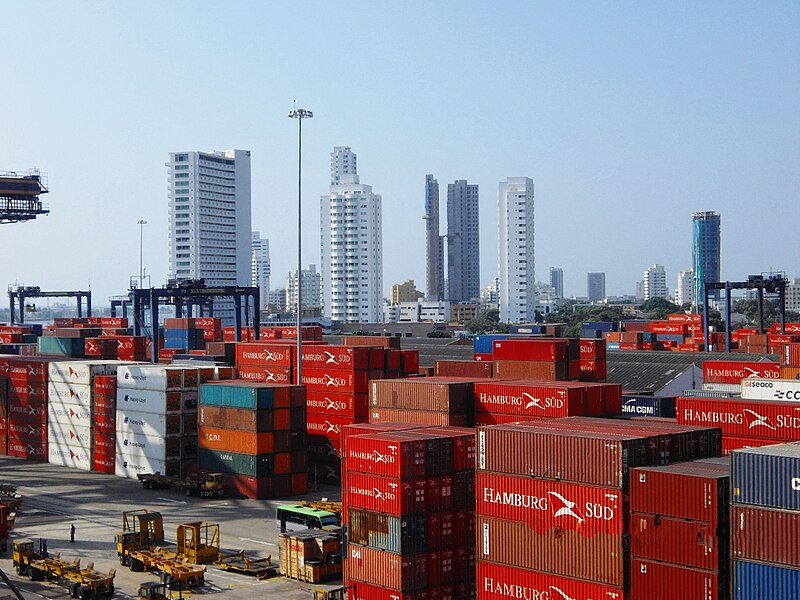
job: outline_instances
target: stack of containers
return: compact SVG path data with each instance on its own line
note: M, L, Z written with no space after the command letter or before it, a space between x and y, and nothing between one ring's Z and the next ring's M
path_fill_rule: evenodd
M800 499L800 442L760 448L741 449L732 453L731 477L732 571L734 600L797 599L800 588Z
M800 343L786 343L782 355L781 379L800 379Z
M0 455L7 455L8 442L7 433L8 407L8 377L4 375L0 375ZM8 362L3 363L0 357L0 363L5 364L7 369Z
M242 342L236 345L236 356L235 361L239 378L257 382L262 382L276 384L292 384L293 367L296 356L296 348L290 344L262 343L256 342L246 343Z
M564 381L570 379L570 359L579 359L576 344L567 339L542 338L538 339L511 339L494 341L494 376L502 379L515 378L532 379L537 380Z
M196 319L192 318L167 318L164 322L164 349L178 350L184 352L189 352L193 350L201 350L205 348L205 329L196 327Z
M93 440L92 457L92 471L115 474L116 438L116 411L117 377L116 372L112 375L96 375L94 378L92 404L92 436Z
M672 600L676 598L698 598L718 600L727 598L730 584L729 567L730 530L729 507L730 460L717 458L679 463L655 467L640 467L631 470L630 486L631 534L631 600Z
M469 599L475 597L474 524L474 500L475 436L471 429L431 427L420 429L351 436L347 438L347 481L346 496L348 540L345 568L347 585L354 585L358 598L430 598Z
M213 317L198 317L194 319L195 327L203 330L205 342L223 341L223 331L221 319Z
M48 364L48 454L50 463L66 466L86 471L93 470L93 393L96 376L115 374L119 363L115 361L56 361Z
M392 379L370 381L370 405L369 422L405 422L423 425L436 425L473 426L474 422L473 383L462 379L454 379L431 377L425 378Z
M477 517L478 599L506 600L508 589L531 590L530 597L548 598L554 591L571 598L623 598L627 595L629 576L628 511L627 498L630 468L717 455L721 449L720 431L663 424L577 417L482 427L478 429Z
M306 401L304 388L300 386L274 385L238 380L224 382L208 383L200 385L199 440L199 467L202 471L223 471L225 490L255 499L266 499L302 494L307 491L308 469L305 428Z
M47 424L48 420L47 399L48 387L47 383L49 359L34 357L22 357L6 356L0 362L7 363L7 370L9 377L7 419L7 455L43 462L48 461L47 444Z
M741 361L732 360L728 361L703 361L703 379L702 390L719 391L736 394L740 393L742 380L752 377L768 379L778 379L781 375L780 365L769 361Z
M115 418L116 436L115 473L119 476L133 478L142 473L159 473L180 478L185 475L185 464L196 460L196 434L184 437L184 430L192 431L192 423L197 421L198 368L158 365L124 365L117 368L117 397Z

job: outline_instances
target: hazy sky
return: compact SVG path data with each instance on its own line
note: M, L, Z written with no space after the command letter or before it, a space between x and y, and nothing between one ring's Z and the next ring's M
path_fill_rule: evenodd
M98 301L125 291L139 264L139 218L146 218L144 264L155 285L163 283L168 273L166 160L170 151L242 148L252 150L253 226L271 241L272 287L280 287L296 264L297 123L285 117L293 99L316 115L304 127L304 263L319 263L319 196L329 189L329 154L334 145L348 145L357 153L360 178L383 196L384 287L411 278L425 288L424 175L432 172L440 182L443 214L447 183L461 178L481 186L481 285L497 274L497 187L508 176L530 176L536 184L536 279L547 280L550 265L564 267L566 295L585 295L587 271L606 271L608 294L632 293L645 268L656 262L666 266L669 286L674 288L677 271L691 267L691 212L714 209L723 215L722 277L735 279L773 267L798 277L800 268L800 2L223 2L47 2L5 0L2 5L4 67L0 97L0 171L39 168L48 175L50 216L25 224L0 225L5 258L0 263L0 284L22 283L52 289L92 287Z

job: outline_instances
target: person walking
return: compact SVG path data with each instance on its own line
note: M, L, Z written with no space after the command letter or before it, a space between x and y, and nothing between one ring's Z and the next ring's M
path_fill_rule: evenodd
M71 524L70 535L70 542L73 543L74 543L75 539L75 535L76 529L74 524Z

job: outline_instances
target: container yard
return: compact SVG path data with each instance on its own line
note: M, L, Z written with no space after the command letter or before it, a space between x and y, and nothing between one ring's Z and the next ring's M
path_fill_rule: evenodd
M56 597L63 592L88 597L114 594L134 598L148 581L172 587L165 593L213 593L223 597L327 598L441 600L527 598L704 599L797 598L800 558L795 547L799 531L800 386L787 375L800 368L794 335L784 336L772 358L712 354L698 366L701 383L669 397L641 393L628 381L611 381L625 349L610 350L615 331L609 325L584 323L584 339L561 338L557 329L479 337L456 355L449 346L420 346L393 336L324 338L317 328L300 331L305 341L299 358L293 329L244 328L236 336L215 318L167 319L155 345L129 331L126 319L84 317L61 320L38 330L28 325L1 326L4 354L0 355L0 483L13 493L0 496L1 567L23 594ZM635 346L663 343L657 336L692 334L692 325L669 320L636 332ZM126 531L124 513L142 513L162 518L165 539L156 543L150 529ZM187 547L187 530L196 544L204 534L204 567L190 566L201 550ZM70 588L78 560L91 564L78 588ZM292 517L275 518L279 506L295 507ZM129 565L107 578L116 561Z

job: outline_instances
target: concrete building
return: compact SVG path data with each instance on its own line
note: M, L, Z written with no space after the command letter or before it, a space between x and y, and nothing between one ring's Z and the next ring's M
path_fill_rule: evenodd
M550 286L553 290L554 297L559 298L564 298L563 281L563 269L558 267L550 267Z
M661 265L655 264L643 272L643 300L646 301L652 298L668 298L669 296L666 279L666 275L665 268Z
M286 301L286 288L279 288L277 289L271 289L268 296L268 307L270 311L278 313L286 311L287 304Z
M449 322L450 318L450 303L446 301L433 302L420 300L415 302L405 302L394 305L383 305L383 323L416 323L420 322L443 323Z
M675 291L675 302L679 307L687 303L691 304L693 302L695 285L694 280L694 275L692 270L686 271L679 271L677 277L677 287Z
M382 321L382 294L382 201L380 195L373 193L371 186L360 183L356 165L356 156L349 147L335 147L331 155L331 183L329 193L320 197L320 201L323 301L323 312L333 320L351 323Z
M302 270L301 289L301 300L303 309L310 308L320 308L322 304L322 275L316 271L316 265L310 264L308 269ZM298 282L297 271L287 274L286 285L286 311L296 314L297 300L297 288Z
M603 302L606 298L606 289L605 272L594 272L587 274L587 297L589 302Z
M694 306L699 307L703 302L703 283L709 281L716 282L720 281L721 269L721 224L720 215L714 211L705 211L693 213L693 271L695 275L695 283ZM715 300L719 300L719 290L712 290L709 297Z
M392 286L391 293L391 304L399 304L405 302L415 302L424 297L424 294L416 289L414 280L408 280L401 284L396 284Z
M252 256L250 150L230 150L222 152L187 151L170 153L168 162L169 204L169 279L204 279L208 286L250 286L252 282ZM226 326L234 323L234 308L232 300L225 299L214 302L214 314L222 319Z
M469 183L465 180L458 180L447 186L447 300L454 302L469 301L479 297L480 289L479 202L479 185Z
M786 288L785 305L786 310L796 311L800 311L800 278L793 278L787 286Z
M440 234L439 201L439 184L432 174L427 174L425 180L425 214L424 219L426 223L426 298L432 301L443 299L445 294L444 281L444 273L443 238Z
M532 179L525 177L512 177L499 184L498 204L499 295L500 321L509 323L532 322L535 313L536 299L534 286L535 282L534 225L534 185Z
M480 309L482 310L499 309L499 298L500 282L499 277L495 277L490 284L482 289L480 295Z
M269 251L269 240L260 238L260 232L253 230L252 235L251 285L255 287L259 287L262 308L266 307L269 301L270 285L271 265Z
M476 303L455 303L457 304L450 303L450 320L454 322L465 323L471 320L475 319L480 309L480 305Z

